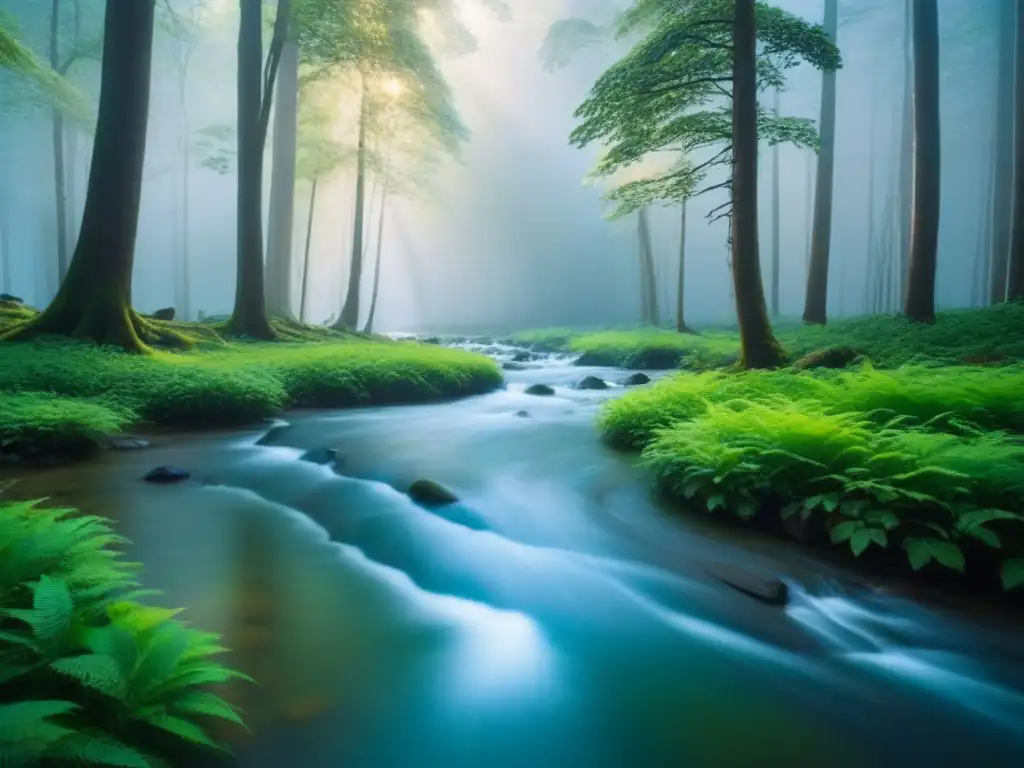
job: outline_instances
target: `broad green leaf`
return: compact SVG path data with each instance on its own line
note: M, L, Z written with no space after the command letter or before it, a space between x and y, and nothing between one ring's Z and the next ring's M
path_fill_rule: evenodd
M830 536L832 543L836 544L848 540L857 531L863 528L864 524L861 520L850 520L837 524L831 531Z
M1002 564L1001 571L1001 577L1004 590L1011 590L1024 585L1024 558L1015 558L1007 560Z

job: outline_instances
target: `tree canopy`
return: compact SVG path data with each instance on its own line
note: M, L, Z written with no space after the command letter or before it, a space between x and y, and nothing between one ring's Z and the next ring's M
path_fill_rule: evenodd
M732 164L732 0L638 0L617 19L615 32L620 38L641 29L647 31L625 56L603 73L574 115L581 121L569 137L572 144L581 148L598 141L606 148L592 175L605 177L634 165L655 152L673 152L679 158L667 171L621 184L607 195L617 205L612 216L620 216L652 203L677 203L711 190L730 186L728 179L701 187L711 170ZM765 3L757 3L758 91L784 87L787 71L804 61L819 69L838 69L841 65L839 52L820 25L811 23ZM816 129L810 119L780 116L758 105L758 136L769 144L789 143L816 149ZM701 151L709 155L699 162L692 158Z

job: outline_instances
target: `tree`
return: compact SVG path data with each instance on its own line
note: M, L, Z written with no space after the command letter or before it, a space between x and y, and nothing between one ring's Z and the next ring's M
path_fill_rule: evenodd
M116 346L132 352L147 352L146 342L182 340L178 334L141 318L131 307L131 282L146 143L148 115L155 0L108 0L104 20L104 38L99 109L85 208L80 233L68 273L57 294L46 310L31 320L10 330L4 339L26 339L41 334L62 334Z
M685 321L685 277L687 206L685 200L680 203L680 227L678 271L676 298L676 331L680 333L687 333L691 332Z
M914 100L914 201L910 247L910 260L904 313L911 319L920 322L933 322L935 317L934 301L940 205L940 159L939 56L937 0L914 0L913 12Z
M639 24L650 24L651 31L622 59L601 75L576 113L581 122L571 134L571 142L579 148L600 140L607 147L593 174L604 177L635 164L651 153L671 150L680 160L668 171L622 184L607 195L618 207L613 215L621 215L654 203L677 203L712 190L730 190L734 199L709 211L708 219L732 217L734 203L744 212L732 225L732 268L746 366L769 367L781 361L781 351L770 332L757 253L757 205L745 197L741 205L734 186L737 179L750 183L749 157L736 157L736 142L754 138L753 161L756 166L758 137L772 146L785 141L816 148L817 137L811 120L777 116L757 106L757 91L784 86L786 71L804 59L821 70L840 67L839 52L820 26L809 24L788 13L762 3L733 4L732 0L693 0L682 5L668 0L639 0L625 15L618 34L627 34ZM756 36L742 43L753 51L754 61L737 63L740 42L733 39L735 34ZM737 127L737 87L750 89L745 107L753 106L753 114L744 112ZM719 172L733 164L733 177L702 185L709 173ZM756 17L741 19L738 7ZM693 160L696 153L704 153L707 159ZM756 168L752 171L756 194ZM763 45L757 54L757 37Z
M772 149L772 240L771 263L771 317L778 317L780 310L780 218L781 199L780 188L780 149L777 143ZM775 88L774 93L773 113L777 119L780 115L780 96L779 89Z
M912 218L914 170L914 63L912 37L913 15L912 0L904 0L903 69L903 107L900 125L900 152L898 162L898 188L897 192L898 208L896 255L893 266L894 272L891 276L895 306L905 299L908 276Z
M1024 0L1016 0L1016 25L1014 64L1015 68L1014 89L1014 184L1012 230L1007 287L1007 299L1012 300L1024 299Z
M265 64L262 52L262 0L240 0L241 6L238 42L238 80L237 267L235 305L226 327L232 333L266 340L275 339L277 335L268 318L264 291L263 266L262 190L263 158L276 75L286 35L290 11L290 0L279 0L272 39Z
M996 133L993 162L993 184L991 192L990 228L992 235L989 275L988 302L993 304L1005 301L1009 250L1010 246L1011 209L1013 189L1014 147L1014 113L1015 91L1014 75L1015 63L1014 7L1012 2L1003 2L1000 7L995 116Z
M804 322L814 324L825 324L827 316L827 302L833 194L836 96L836 70L825 70L822 76L820 117L820 147L817 166L817 182L815 186L814 215L812 228L810 262L803 318ZM831 41L835 43L838 30L838 0L825 0L825 13L824 28Z

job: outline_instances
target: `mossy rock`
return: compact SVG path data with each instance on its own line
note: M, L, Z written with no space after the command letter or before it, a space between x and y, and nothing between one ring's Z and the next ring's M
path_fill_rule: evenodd
M648 375L641 372L637 372L632 374L622 381L622 386L638 386L650 383L652 380Z
M425 506L441 506L459 502L458 498L452 491L433 481L425 479L420 479L412 483L408 490L409 497L414 501Z
M622 362L620 357L613 353L600 351L589 351L584 353L574 361L574 365L584 367L617 367Z
M839 346L826 348L812 352L800 358L792 364L794 369L805 370L824 368L831 369L844 369L862 357L858 351L848 346Z
M596 376L590 375L579 381L574 387L578 390L605 390L609 388L609 385L602 379Z
M684 353L675 348L661 347L649 347L640 350L626 361L624 367L631 369L664 370L670 370L679 367L684 358Z
M538 383L539 384L533 384L526 388L525 394L539 396L550 396L555 394L554 390L550 385Z

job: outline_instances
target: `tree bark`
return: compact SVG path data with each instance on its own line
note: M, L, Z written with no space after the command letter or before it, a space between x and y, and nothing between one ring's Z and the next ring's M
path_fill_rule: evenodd
M677 286L676 295L676 330L680 333L691 333L685 321L685 276L687 221L687 207L685 199L680 206L680 231Z
M283 45L277 88L277 100L275 105L273 153L265 278L267 309L271 316L293 317L292 304L292 241L294 221L294 198L296 173L299 48L296 42L289 40Z
M645 206L638 211L638 233L641 269L642 293L642 300L644 304L642 312L642 320L645 324L656 326L660 323L660 313L658 304L657 287L648 211Z
M306 323L306 313L311 245L311 240L318 182L318 178L315 174L312 181L304 249L303 272L301 291L299 317L300 323Z
M227 329L233 333L268 340L277 337L267 317L263 280L262 183L265 128L263 121L266 100L273 91L266 88L266 75L262 84L260 75L263 69L262 48L262 0L241 0L238 46L237 82L238 115L237 232L237 267L235 305Z
M385 215L385 207L387 196L387 178L382 192L379 216L376 247L375 264L370 306L366 323L362 331L367 333L372 332L373 324L378 303L379 288L381 269L383 235Z
M827 319L828 280L832 218L835 135L836 89L836 71L824 71L822 75L820 119L820 148L818 157L810 261L803 318L804 322L814 324L825 324ZM838 27L838 0L825 0L824 30L832 42L836 42Z
M69 335L138 352L147 350L144 339L164 336L155 325L141 319L131 308L131 282L147 134L155 0L108 0L105 12L103 54L98 118L80 236L66 277L52 303L38 317L9 331L6 338L20 339L42 334Z
M732 187L733 203L731 254L733 281L741 343L742 365L746 368L768 369L777 367L784 362L785 356L772 331L765 300L760 264L758 233L758 153L756 31L755 0L736 0L734 22L732 145L733 149Z
M366 161L366 130L369 117L368 86L365 72L362 78L357 153L357 171L355 197L354 225L348 286L344 305L334 328L352 330L358 327L363 255Z
M805 282L809 279L810 271L811 245L811 237L813 226L814 184L816 174L817 154L813 152L806 152L805 200L805 242L804 246L805 266Z
M58 280L62 282L68 273L67 210L65 157L64 136L64 121L62 113L56 107L51 110L51 123L56 232L58 265ZM50 67L55 71L59 71L61 67L59 44L60 40L60 0L52 0L50 19L49 52Z
M1012 230L1007 285L1007 300L1024 299L1024 0L1016 0L1016 27L1014 64L1015 68L1014 104L1014 184Z
M14 295L14 290L11 271L11 259L9 233L9 226L5 209L0 208L0 292L4 292Z
M940 206L940 159L939 60L937 0L914 0L913 19L914 81L914 204L910 249L910 259L904 312L911 319L921 322L933 322L935 315L934 301Z
M780 287L779 283L780 275L780 152L779 145L775 144L772 148L772 258L771 267L771 315L776 318L780 313ZM776 87L774 95L774 103L773 107L776 118L780 115L780 91Z
M898 237L893 279L894 306L899 306L905 300L909 266L909 251L911 237L914 173L914 68L912 39L913 13L912 0L905 0L904 59L904 91L901 124L898 186Z
M868 182L867 209L867 245L866 262L868 266L865 308L868 313L874 313L878 311L877 300L874 296L873 286L878 283L878 278L881 267L880 255L876 250L877 241L875 234L876 138L875 122L873 112L869 117ZM873 76L871 94L875 94L875 80Z
M1014 181L1013 177L1014 159L1014 116L1015 90L1014 77L1015 61L1014 10L1013 3L1006 1L1001 5L998 50L998 67L996 101L996 133L994 155L994 180L991 192L991 228L992 236L989 274L988 301L992 304L1004 301L1006 297L1010 242L1011 210Z
M640 310L639 315L641 324L649 324L649 309L650 305L649 284L646 278L646 263L644 255L643 220L642 209L637 211L637 241L638 275L640 291Z

